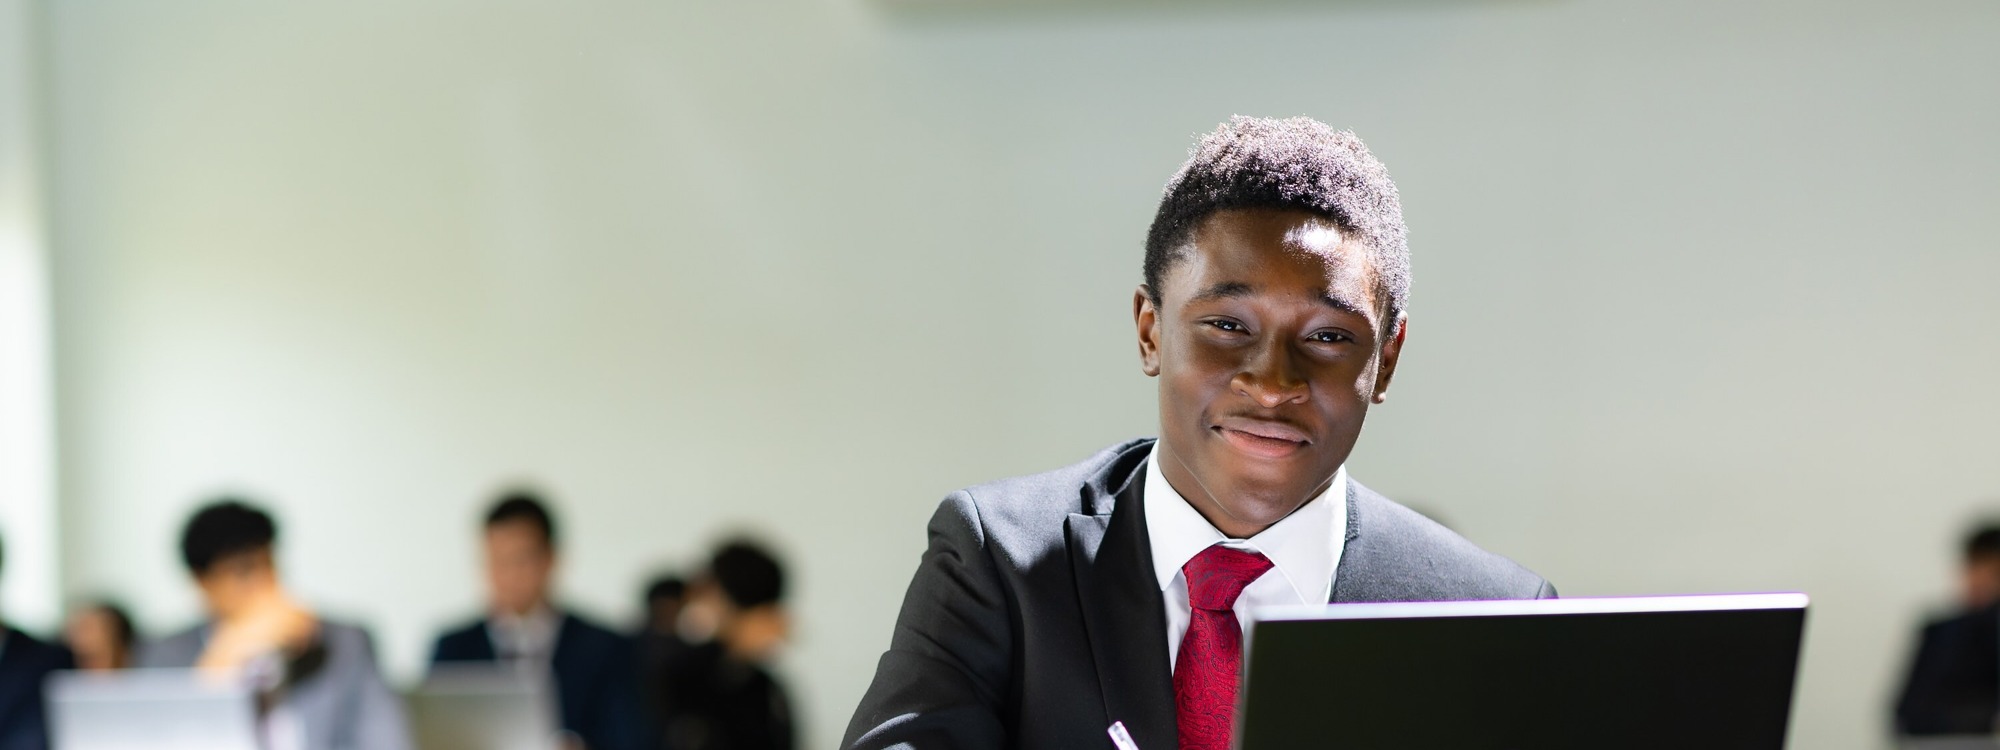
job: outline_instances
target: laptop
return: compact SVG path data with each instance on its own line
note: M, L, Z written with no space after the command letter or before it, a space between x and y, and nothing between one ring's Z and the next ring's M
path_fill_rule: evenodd
M51 745L54 750L259 750L252 686L242 681L213 678L190 669L143 669L108 673L58 672L51 675L45 687Z
M1807 604L1802 593L1678 597L1434 603L1347 604L1259 609L1248 638L1238 746L1245 750L1504 749L1781 750L1785 742Z
M435 666L420 686L408 696L408 709L417 747L426 750L556 750L560 745L558 709L548 670L489 664L446 664Z

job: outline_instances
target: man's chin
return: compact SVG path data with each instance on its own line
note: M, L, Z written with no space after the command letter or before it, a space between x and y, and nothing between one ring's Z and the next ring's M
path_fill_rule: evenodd
M1298 494L1282 497L1265 497L1244 499L1232 504L1230 511L1240 521L1260 527L1267 527L1282 520L1304 505L1308 498L1302 489Z
M1284 519L1323 491L1324 486L1303 486L1296 482L1263 482L1245 477L1232 482L1219 483L1212 488L1218 493L1230 516L1238 522L1263 528Z
M1258 498L1258 502L1278 504L1296 503L1313 489L1310 485L1325 481L1326 475L1314 476L1315 456L1305 453L1278 458L1246 458L1236 454L1227 446L1217 446L1221 450L1213 451L1207 456L1214 475L1221 479L1216 489L1225 484L1231 487L1230 494L1235 497Z

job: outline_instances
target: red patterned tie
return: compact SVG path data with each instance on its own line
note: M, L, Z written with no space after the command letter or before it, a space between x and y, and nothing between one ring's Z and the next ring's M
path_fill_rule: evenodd
M1179 646L1174 675L1180 750L1228 750L1241 671L1242 630L1232 607L1246 586L1272 568L1272 563L1261 554L1211 545L1182 567L1188 583L1191 607L1189 624Z

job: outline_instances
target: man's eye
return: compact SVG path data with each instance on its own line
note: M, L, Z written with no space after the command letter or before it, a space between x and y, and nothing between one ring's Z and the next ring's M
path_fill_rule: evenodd
M1213 320L1204 322L1208 325L1224 331L1238 332L1245 330L1241 324L1235 321L1225 320Z
M1310 335L1309 340L1326 343L1340 343L1353 340L1350 337L1342 333L1331 331L1320 331Z

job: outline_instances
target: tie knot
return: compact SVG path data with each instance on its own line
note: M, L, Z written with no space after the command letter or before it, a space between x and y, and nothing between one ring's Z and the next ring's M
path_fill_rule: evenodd
M1273 563L1262 554L1219 546L1212 546L1205 549L1184 565L1183 572L1188 582L1191 606L1198 609L1231 610L1244 588L1273 567Z

